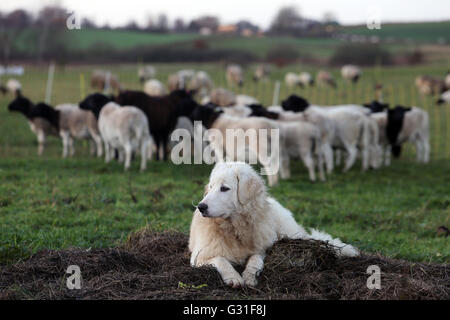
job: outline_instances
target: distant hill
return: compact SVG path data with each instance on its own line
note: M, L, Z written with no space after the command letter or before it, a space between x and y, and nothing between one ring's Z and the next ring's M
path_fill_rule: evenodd
M436 43L443 40L450 44L450 21L444 21L442 22L432 22L410 23L400 23L382 24L379 30L369 30L366 25L346 27L342 27L341 32L358 35L371 36L377 36L385 40L388 38L399 41L409 40L422 43Z

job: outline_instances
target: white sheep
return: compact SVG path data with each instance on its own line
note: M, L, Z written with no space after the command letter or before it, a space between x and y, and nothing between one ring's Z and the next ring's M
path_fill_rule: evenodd
M176 90L184 89L188 89L189 83L196 73L195 70L187 69L185 70L181 70L174 74L169 75L168 82L168 87L170 92L172 92Z
M154 78L156 74L156 68L150 65L147 65L139 67L138 72L138 77L140 82L143 83Z
M274 121L257 117L240 118L231 116L224 114L220 107L206 106L200 106L195 109L193 116L193 121L201 121L205 128L209 129L209 138L210 144L216 156L220 159L232 160L247 154L254 156L263 167L267 175L269 186L277 185L279 174L283 178L289 177L289 159L285 147L285 141L280 130L280 125ZM248 129L256 130L255 141L249 141L243 145L236 145L227 143L227 132L235 135L229 138L235 139L236 135L244 137ZM259 133L261 129L265 129L267 134L267 139L264 144L261 140L262 138ZM273 130L280 133L280 137L279 141L271 141L275 138L272 134ZM274 143L279 150L279 154L273 154L274 150L270 149ZM241 150L237 147L245 147ZM220 138L216 136L220 133Z
M10 78L6 83L6 87L5 85L6 92L8 92L12 94L16 94L16 95L21 92L22 88L22 86L20 82L16 79Z
M236 105L236 97L234 93L233 92L223 88L217 88L211 91L209 102L210 102L219 106L224 107Z
M269 78L271 73L271 69L270 65L265 64L261 64L257 66L254 73L253 78L254 81L260 81Z
M336 83L332 75L328 72L324 70L320 70L317 75L316 77L316 81L319 85L326 86L332 86L330 87L336 88Z
M141 161L140 170L145 171L147 164L147 157L152 158L152 150L153 140L150 134L150 130L147 117L143 111L133 106L121 106L114 102L105 96L100 94L92 94L80 103L80 108L91 111L86 111L95 116L98 120L98 125L105 147L105 161L108 163L114 156L114 150L118 150L119 156L119 161L125 161L124 166L126 171L130 168L132 155L133 151L140 151Z
M207 73L203 71L199 71L194 75L190 81L188 88L193 91L201 98L205 97L209 95L214 86L214 84L210 77Z
M314 79L312 75L310 73L306 72L301 72L299 75L298 79L300 84L301 85L305 87L312 86L314 85Z
M323 168L323 155L321 141L321 132L317 127L310 123L303 121L296 122L280 122L280 126L285 142L285 148L287 151L290 158L301 159L307 168L309 173L309 177L311 181L316 181L315 166L318 165L320 181L325 181L325 176Z
M341 74L343 79L346 80L350 81L354 83L358 82L358 81L362 75L362 71L361 70L358 66L354 65L344 65L341 69Z
M164 85L164 84L160 82L161 81L154 79L152 79L145 82L143 91L148 95L157 97L159 96L163 96L167 94L167 90Z
M226 73L226 77L228 85L231 87L238 85L238 86L242 87L244 82L244 78L243 71L241 67L242 66L237 65L233 64L235 65L229 65L227 68Z
M300 85L300 79L299 75L295 73L290 72L285 75L285 81L286 85L290 88L293 88Z

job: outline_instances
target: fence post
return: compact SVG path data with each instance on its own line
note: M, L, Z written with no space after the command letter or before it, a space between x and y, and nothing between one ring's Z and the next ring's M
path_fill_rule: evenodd
M275 83L274 93L273 98L272 105L274 106L278 105L280 90L280 86L281 84L279 80L278 79Z
M49 66L48 76L47 83L45 99L45 101L47 104L51 104L51 99L53 82L54 78L55 65L52 61Z
M80 93L81 99L84 99L85 95L85 78L83 73L80 73Z

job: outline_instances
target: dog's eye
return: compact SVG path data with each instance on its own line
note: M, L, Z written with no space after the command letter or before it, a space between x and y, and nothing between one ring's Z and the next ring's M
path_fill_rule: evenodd
M231 189L225 186L221 186L220 191L222 192L226 192L227 191Z

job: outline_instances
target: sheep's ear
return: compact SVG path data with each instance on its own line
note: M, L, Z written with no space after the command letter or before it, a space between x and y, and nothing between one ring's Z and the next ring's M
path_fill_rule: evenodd
M242 172L236 172L237 186L237 196L238 200L241 205L246 205L253 201L255 201L264 189L264 184L261 178L252 170L251 172L247 172L243 174Z

